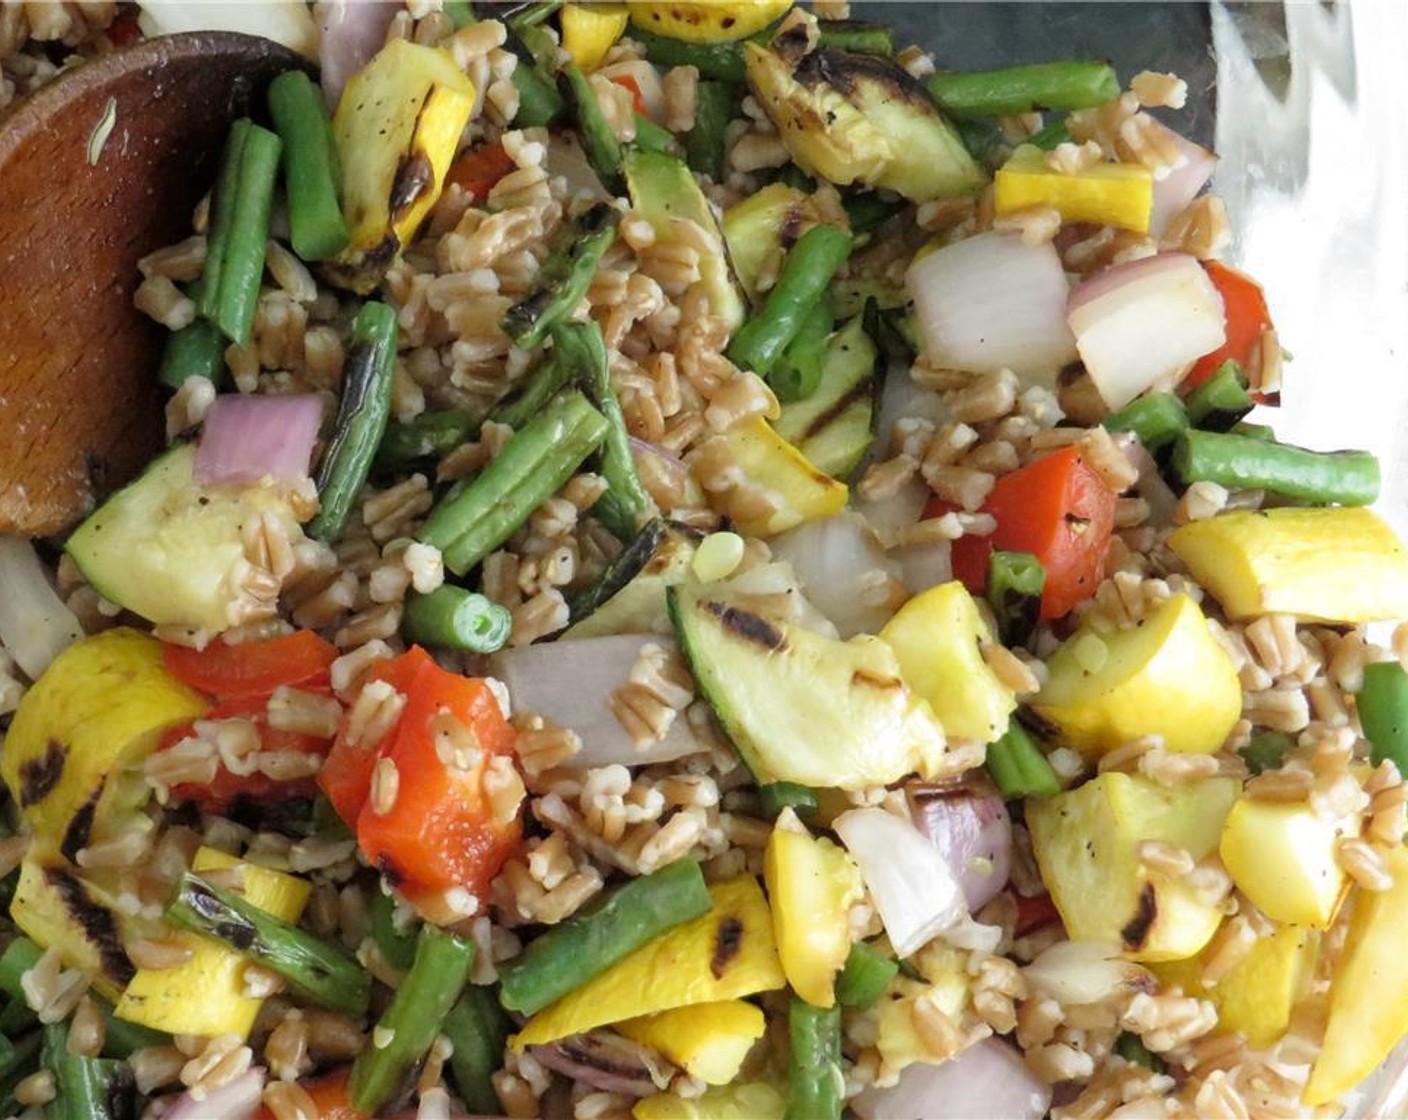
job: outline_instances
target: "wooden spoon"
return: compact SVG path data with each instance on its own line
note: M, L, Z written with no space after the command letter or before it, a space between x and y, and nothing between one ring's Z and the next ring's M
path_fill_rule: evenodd
M228 127L277 73L306 63L299 55L269 40L227 32L197 32L154 39L80 65L29 98L0 122L0 531L36 536L62 532L88 511L97 500L138 472L162 444L165 415L155 376L166 331L131 306L141 256L190 234L192 208L209 188Z

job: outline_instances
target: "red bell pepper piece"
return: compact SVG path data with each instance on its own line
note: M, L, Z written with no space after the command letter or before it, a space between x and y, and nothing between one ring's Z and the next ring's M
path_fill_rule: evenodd
M446 176L446 184L458 184L476 204L485 201L494 185L501 179L515 169L516 165L500 141L468 149L455 160Z
M644 116L649 116L645 102L639 84L634 77L622 74L608 79L624 88L632 94L634 111Z
M1245 370L1249 365L1253 350L1266 330L1272 326L1263 291L1258 283L1246 275L1215 261L1204 262L1204 269L1222 297L1226 329L1225 341L1221 347L1199 359L1182 383L1181 388L1185 391L1191 390L1208 378L1226 361L1235 359Z
M338 655L337 648L311 631L302 630L269 639L231 645L217 640L201 651L173 644L163 646L163 659L167 671L192 688L221 699L254 696L267 697L280 685L315 691L327 688L331 665Z

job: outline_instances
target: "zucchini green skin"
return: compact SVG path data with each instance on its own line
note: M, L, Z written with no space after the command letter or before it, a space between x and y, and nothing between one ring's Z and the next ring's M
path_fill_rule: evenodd
M794 444L815 467L835 477L846 478L854 472L873 442L878 393L881 386L879 350L867 333L859 316L831 335L819 383L808 398L784 404L774 427L781 436Z
M635 538L607 568L596 583L582 590L569 600L569 615L573 625L561 636L566 639L594 637L610 634L650 631L656 617L664 617L664 590L686 577L695 548L703 536L697 531L678 523L656 518L647 523Z

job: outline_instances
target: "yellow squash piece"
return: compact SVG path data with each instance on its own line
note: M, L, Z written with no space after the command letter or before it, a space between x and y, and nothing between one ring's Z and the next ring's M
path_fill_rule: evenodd
M1350 884L1339 864L1335 853L1340 839L1360 835L1360 819L1327 820L1320 817L1308 804L1268 802L1242 797L1228 814L1219 846L1225 868L1238 886L1262 912L1275 921L1324 929L1329 927Z
M835 515L844 508L849 494L846 484L819 470L793 445L787 442L760 416L737 423L717 438L727 443L732 459L744 474L745 484L720 496L719 501L740 532L752 536L772 536L808 521ZM776 508L761 508L757 498L760 489L770 497Z
M915 693L927 700L949 737L991 742L1002 734L1017 703L1013 691L1002 683L983 658L981 648L994 640L971 595L961 582L953 581L932 588L909 600L884 627L879 636L890 644L899 660L902 675Z
M1200 952L1221 924L1222 911L1204 902L1185 883L1153 876L1135 854L1140 841L1160 841L1184 849L1197 861L1216 850L1226 816L1238 794L1239 782L1232 778L1213 778L1170 788L1124 773L1110 772L1057 796L1027 802L1026 818L1039 868L1071 938L1116 942L1135 961L1183 960Z
M117 1003L114 1014L119 1018L174 1034L206 1035L233 1034L246 1038L264 1001L245 995L243 975L249 960L238 952L212 940L191 933L173 932L170 937L188 946L194 955L184 963L168 970L138 970ZM294 922L299 918L310 894L310 884L301 878L244 863L244 883L238 893L249 903L285 921ZM241 861L215 849L200 848L191 867L196 872L226 869L241 866Z
M933 1052L919 1031L915 1005L922 998L955 1021L961 1018L970 998L971 986L960 960L955 959L951 966L940 971L930 967L924 976L928 983L901 975L894 980L873 1010L877 1034L876 1046L882 1062L875 1083L881 1086L893 1084L903 1069L918 1062L933 1062Z
M134 809L148 794L138 768L168 728L201 715L209 708L204 698L168 674L163 666L160 642L129 628L118 628L79 640L60 654L23 698L4 741L0 772L17 806L41 843L56 849L70 862L94 838L101 838L124 809Z
M1355 623L1408 618L1408 553L1390 526L1374 512L1360 507L1334 508L1281 508L1258 512L1240 511L1189 523L1170 534L1169 545L1189 569L1194 578L1216 598L1229 618L1242 619L1282 612L1306 621Z
M1212 1000L1218 1011L1218 1030L1242 1034L1253 1048L1266 1049L1286 1033L1294 1006L1304 996L1312 976L1320 938L1315 931L1284 925L1271 934L1256 941L1247 956L1213 986L1205 985L1201 977L1215 945L1190 960L1151 965L1151 970L1165 986L1181 985L1186 995Z
M1214 638L1198 605L1188 595L1176 595L1148 614L1138 627L1106 634L1084 625L1049 661L1049 679L1033 702L1034 710L1057 730L1063 743L1088 756L1097 756L1147 734L1161 736L1167 750L1182 753L1213 753L1221 747L1241 714L1242 694L1235 665Z
M851 947L849 909L865 895L858 868L844 849L824 838L814 838L803 832L775 827L770 836L765 857L765 877L779 956L790 987L804 1000L817 1007L828 1008L834 1005L834 979L845 963Z
M1323 1044L1301 1099L1311 1107L1331 1102L1357 1085L1379 1066L1408 1031L1408 954L1404 950L1404 932L1408 927L1408 850L1401 846L1388 852L1389 870L1395 883L1385 892L1359 892L1344 949L1336 969L1329 996L1329 1013Z
M728 1000L674 1009L617 1024L615 1030L627 1038L654 1049L692 1076L712 1085L724 1085L733 1081L753 1045L766 1029L765 1017L758 1007L742 1000Z
M600 66L606 55L624 33L629 17L626 3L568 3L563 6L561 13L562 47L570 53L575 63L585 72L590 73Z
M781 1090L766 1082L745 1082L733 1085L711 1088L697 1098L688 1099L672 1094L664 1093L644 1098L634 1105L632 1112L633 1120L784 1120L788 1098Z
M764 29L792 6L790 0L662 0L629 0L631 21L639 27L665 37L692 42L729 42L744 38Z
M768 903L755 878L744 876L711 886L712 910L644 945L607 970L533 1017L511 1041L515 1052L608 1024L682 1007L733 999L783 987L786 981L776 952Z
M339 284L363 295L370 292L412 237L438 197L475 103L476 90L447 52L396 38L385 45L369 63L348 81L331 122L342 171L342 202L351 237L350 245L328 270Z
M760 285L764 268L770 255L784 252L812 227L819 224L830 224L813 197L785 183L774 182L728 208L723 214L722 231L735 275L750 299L757 300L761 294Z
M1147 168L1137 164L1098 163L1075 174L1060 173L1047 165L1045 152L1033 145L1020 145L995 176L995 208L1000 216L1031 207L1052 207L1058 210L1064 223L1081 222L1115 226L1143 233L1148 232L1153 200L1153 176Z

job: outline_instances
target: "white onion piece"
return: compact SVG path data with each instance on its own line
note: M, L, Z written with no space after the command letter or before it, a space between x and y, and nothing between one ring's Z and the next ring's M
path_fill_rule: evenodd
M140 0L139 25L146 36L150 37L202 30L232 31L271 39L311 59L318 57L318 34L307 4L300 0L211 0L194 4L188 0Z
M308 477L310 462L323 414L322 398L315 394L256 396L235 393L217 396L205 416L193 470L195 481L203 485L255 485L266 479L281 483L295 484Z
M60 652L84 635L78 619L55 592L31 543L20 536L0 534L0 643L30 680L36 680Z
M935 537L901 544L891 549L889 554L898 564L901 578L911 595L917 595L933 587L952 580L952 542L943 538Z
M912 824L878 807L848 810L834 819L833 828L855 860L878 911L887 934L898 956L905 959L967 914L962 888L943 856Z
M1115 943L1091 940L1057 942L1041 952L1023 971L1030 984L1040 993L1069 1005L1087 1005L1101 1002L1121 991L1152 990L1155 981L1143 967L1121 958L1121 947Z
M259 1111L266 1073L262 1067L254 1067L223 1085L201 1091L197 1098L195 1089L182 1093L163 1114L163 1120L250 1120Z
M580 197L593 201L608 200L613 196L605 188L596 172L591 166L577 140L568 133L555 133L550 137L544 166L550 178L560 177L565 181L567 196Z
M861 591L867 579L878 579L875 573L893 579L899 576L898 566L886 556L868 523L856 513L843 513L835 516L808 522L768 542L775 559L791 563L805 595L834 624L840 637L849 638L858 633L878 633L900 604L893 597L879 604L871 603Z
M1162 179L1155 179L1153 186L1153 201L1149 232L1156 239L1164 233L1171 219L1192 202L1211 178L1218 159L1213 153L1189 140L1161 123L1151 121L1153 129L1179 150L1181 162Z
M320 82L329 108L335 107L347 80L370 61L385 43L388 29L398 9L397 5L376 0L325 0L316 7L318 14L318 54L320 65Z
M634 82L640 93L640 99L645 109L645 114L655 123L661 125L665 124L666 108L662 82L658 72L651 63L643 59L634 59L611 64L598 69L597 73L609 80L627 78Z
M1027 380L1050 386L1059 370L1075 357L1075 345L1065 314L1068 285L1058 253L1053 245L1028 246L1015 234L984 233L932 252L910 265L905 282L914 302L929 361L936 365L983 372L1010 369Z
M915 783L909 786L908 792L916 826L942 854L962 887L968 910L977 911L1006 885L1010 869L1012 834L1011 822L1004 803L994 790L970 787L944 788Z
M570 760L573 767L592 768L616 764L632 766L670 761L705 749L708 745L698 740L683 712L674 720L664 739L639 749L610 709L611 692L627 682L644 645L653 644L673 653L675 646L671 639L652 635L615 635L606 637L537 644L500 651L490 659L491 671L507 685L513 709L532 711L579 734L583 749Z
M940 1065L917 1063L904 1068L897 1083L886 1088L867 1088L848 1103L861 1120L1041 1120L1051 1105L1051 1088L1033 1077L1014 1048L997 1039L990 1038L977 1043Z
M1222 345L1226 337L1222 299L1197 259L1184 253L1165 253L1104 269L1080 285L1069 297L1069 319L1082 360L1102 399L1111 410L1121 408L1150 387L1174 384L1188 365Z

